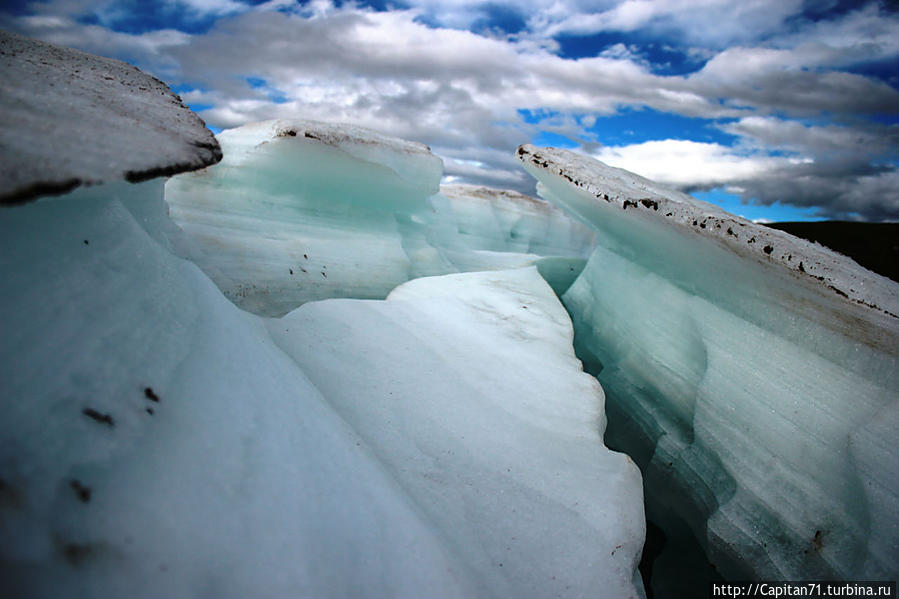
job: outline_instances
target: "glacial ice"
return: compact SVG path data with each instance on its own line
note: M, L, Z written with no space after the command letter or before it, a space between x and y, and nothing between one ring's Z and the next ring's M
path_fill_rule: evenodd
M898 286L823 248L745 221L635 175L562 150L521 147L518 154L545 200L471 186L438 186L443 166L425 147L355 127L298 121L271 121L222 132L223 162L216 140L162 83L123 64L0 33L3 73L25 75L0 82L0 106L17 111L18 121L0 131L2 202L21 203L91 182L69 194L0 210L0 327L0 594L42 597L172 596L585 596L619 598L645 594L636 567L644 537L644 514L665 533L665 547L652 564L655 597L706 595L707 558L726 579L896 579L899 560L899 323ZM49 90L60 77L74 79L70 96ZM204 167L164 182L151 176ZM101 129L103 141L87 149L83 140ZM133 134L148 123L153 134Z
M264 316L280 316L308 301L337 297L383 299L394 287L412 278L477 270L513 268L532 264L546 257L573 259L572 273L581 267L593 245L593 233L548 203L519 194L468 186L439 186L443 163L423 145L387 137L363 128L297 120L254 123L222 132L218 137L226 154L220 165L169 179L165 192L173 220L185 231L193 249L188 254L239 307Z
M63 591L71 597L321 596L468 595L464 578L452 574L456 564L435 532L361 443L359 436L336 415L302 371L273 344L261 320L234 307L196 267L175 257L154 241L128 208L149 203L163 210L162 180L135 185L120 184L74 192L71 196L4 210L0 226L9 248L2 258L3 331L0 367L2 384L0 544L0 585L4 596L55 597Z
M633 461L602 446L603 394L573 354L571 323L561 304L534 268L419 279L396 289L387 301L339 300L309 303L281 319L263 319L234 307L196 266L171 254L180 232L166 223L162 181L108 184L0 212L0 231L10 249L0 258L3 342L0 346L0 473L0 588L6 596L127 596L545 596L549 593L621 597L643 594L636 568L643 540L642 483Z
M573 354L571 320L535 267L420 279L395 289L388 301L340 300L307 303L284 318L265 319L237 308L197 265L182 256L217 256L216 248L172 223L161 178L133 184L126 181L215 161L215 139L181 164L183 147L208 135L199 120L172 101L169 110L147 103L147 117L161 117L160 134L143 142L111 115L104 142L78 159L81 111L88 122L99 115L75 100L65 120L52 113L53 139L41 128L17 130L15 144L34 136L33 149L43 155L53 140L73 179L94 183L66 194L0 210L0 331L0 595L36 597L433 597L585 595L615 598L644 596L637 566L644 532L641 478L632 460L603 446L603 393ZM444 259L425 237L432 232L414 218L436 192L442 165L422 147L344 128L316 128L316 146L247 142L251 152L226 156L223 171L247 182L221 181L218 195L208 190L198 203L222 201L224 218L205 216L231 246L219 263L222 278L244 269L254 283L289 245L292 226L314 237L296 242L292 265L321 262L345 288L379 286L380 294ZM488 232L468 232L490 266L537 262L565 286L580 263L566 251L544 264L524 238L549 234L552 227L579 229L539 200L533 214L517 219L499 210ZM146 76L117 64L77 83L90 93L122 88L109 103L142 103L124 84ZM19 40L13 70L46 56L56 70L97 64L46 44ZM18 182L16 202L62 191L51 168L22 195ZM277 203L294 192L294 183L315 191L302 218ZM45 106L26 89L47 83L38 75L24 79L19 106L34 117ZM4 167L16 172L34 155L1 146ZM234 198L256 185L267 194L259 204L238 206ZM521 233L509 247L491 243L515 229ZM141 177L119 167L140 156ZM457 241L444 222L439 225L447 249ZM164 105L174 98L162 83L153 81ZM557 226L541 221L540 210L557 214ZM360 261L344 275L338 257ZM10 86L0 86L0 106L9 103ZM241 168L241 160L256 160L257 170ZM311 139L298 129L283 136ZM244 250L249 260L232 266Z
M899 421L899 286L824 248L744 220L622 170L567 151L523 146L517 152L526 169L539 179L538 194L570 211L597 232L597 246L583 272L562 297L575 324L577 352L587 370L596 373L607 395L608 444L634 457L644 474L647 517L666 532L668 548L656 563L660 597L705 591L703 574L691 582L685 566L686 547L697 542L720 573L727 579L896 579L899 560L899 450L895 441Z
M418 279L399 286L383 301L332 300L309 303L280 319L266 321L275 341L295 360L345 421L360 435L427 518L466 559L472 578L486 582L476 595L493 594L504 597L590 596L633 597L642 583L632 581L640 555L644 530L640 474L628 456L609 452L600 442L605 425L602 390L594 378L584 373L573 352L571 322L559 301L533 267L517 270L470 273ZM400 364L415 370L414 377Z

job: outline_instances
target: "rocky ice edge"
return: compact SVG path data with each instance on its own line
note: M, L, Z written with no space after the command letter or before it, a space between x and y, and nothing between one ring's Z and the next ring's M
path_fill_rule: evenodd
M41 195L66 192L80 186L125 179L134 182L196 169L215 163L222 157L218 142L202 121L164 83L128 64L0 31L0 191L0 203L17 203L29 201Z
M529 144L520 146L516 154L527 170L532 171L536 169L566 180L573 186L591 194L596 200L627 210L636 210L714 240L738 254L762 262L779 265L806 280L821 285L842 298L889 316L899 331L899 285L862 267L849 258L819 245L731 214L719 208L625 170L609 166L599 161L570 151L553 148L538 148Z

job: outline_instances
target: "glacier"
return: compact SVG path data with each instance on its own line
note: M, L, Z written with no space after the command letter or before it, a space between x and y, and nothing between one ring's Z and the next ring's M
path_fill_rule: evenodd
M899 424L899 286L822 247L745 220L630 173L568 151L524 145L517 152L523 166L539 180L538 194L571 212L596 231L598 244L582 274L561 297L575 324L577 353L607 393L608 444L633 456L644 474L647 517L664 532L666 545L653 568L656 596L681 596L705 592L705 578L717 574L695 557L702 553L726 580L896 579L899 560L899 453L895 439Z
M224 131L218 136L225 158L217 165L169 179L165 195L173 221L184 231L192 249L187 253L238 306L263 316L281 316L308 301L339 297L382 299L396 286L413 278L478 270L514 268L537 263L556 288L570 283L586 262L594 243L592 231L550 204L521 194L463 185L440 185L444 164L423 145L388 137L365 128L293 119L255 123Z
M2 229L12 249L3 259L3 328L7 336L2 348L3 420L0 431L2 476L0 583L6 596L54 597L62 591L76 597L137 596L359 595L468 594L450 573L455 565L415 509L298 368L272 342L262 321L235 308L195 266L179 259L155 242L127 206L131 202L163 206L161 180L139 185L106 187L3 212ZM384 556L383 547L409 548Z
M674 597L707 595L709 580L895 580L899 561L899 286L816 244L747 221L629 172L568 151L524 145L516 153L541 197L462 184L441 185L442 163L427 147L354 126L292 119L249 124L214 135L164 84L127 64L0 33L0 120L0 231L6 245L0 263L0 593L40 597L161 596L521 596ZM101 144L83 142L103 130Z
M23 93L42 76L0 86L0 105L17 105L33 124L49 119L59 152L47 157L47 127L22 128L3 140L4 181L16 196L0 212L5 249L0 258L0 534L0 592L5 596L141 597L352 596L378 597L645 596L637 566L645 532L642 478L632 459L604 447L604 391L574 354L572 321L541 272L549 273L557 291L571 284L595 241L591 230L537 199L484 200L493 191L437 188L441 165L425 148L345 127L330 127L328 144L295 130L280 139L246 136L249 157L218 142L163 84L125 65L14 36L0 42L19 45L15 56L4 54L4 70L47 61L65 68L90 63L97 68L78 85L109 96L108 82L127 76L135 85L114 86L116 107L158 101L170 108L151 110L164 144L136 137L129 119L111 118L99 128L107 139L79 163L79 114L98 118L96 104L73 102L64 120L65 94L36 99ZM308 259L336 272L332 289L299 293L276 288L267 275ZM35 151L64 168L39 170L25 187L7 179L7 172L24 172L31 140ZM265 298L242 310L234 282L267 285ZM311 190L299 217L278 202L294 203L303 168ZM290 226L304 232L287 263ZM259 185L260 204L240 204L240 196ZM152 175L206 167L168 182ZM385 298L314 300L349 293ZM411 279L431 270L456 274ZM243 159L254 160L258 170L239 168ZM366 192L355 199L344 194L348 188ZM132 146L142 166L130 165ZM259 263L239 261L243 251ZM494 215L489 227L478 214Z
M4 211L0 229L12 250L3 257L2 407L5 417L0 427L2 478L0 579L6 595L55 596L64 587L71 596L410 596L544 596L549 593L584 594L602 583L606 597L640 596L634 577L643 539L642 483L637 468L625 455L610 452L602 445L603 392L574 357L569 317L535 268L420 279L394 290L388 301L336 300L309 303L281 319L264 319L237 309L196 266L173 255L157 238L165 235L145 213L164 214L161 180L133 186L122 182Z

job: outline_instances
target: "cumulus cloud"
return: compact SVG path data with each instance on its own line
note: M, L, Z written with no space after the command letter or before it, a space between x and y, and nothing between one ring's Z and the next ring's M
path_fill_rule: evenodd
M565 1L566 10L538 11L532 18L532 22L545 35L571 34L584 35L602 32L631 32L642 29L659 37L673 37L689 44L695 44L719 49L735 43L744 43L751 40L766 37L782 28L784 21L800 12L802 7L802 0L755 0L751 2L734 2L730 0L626 0L614 3L602 10L597 10L587 2Z
M167 0L166 4L172 5L176 7L182 7L193 13L200 15L214 15L218 16L247 11L248 7L244 4L235 0Z
M514 12L522 31L480 30L477 24L496 16L497 5L471 0L407 0L402 10L376 11L354 4L315 0L304 4L275 0L254 6L233 0L167 0L160 10L178 16L173 25L136 33L117 28L131 4L96 0L54 0L30 5L26 14L0 16L2 27L99 54L124 58L179 87L187 101L206 108L200 114L210 125L227 128L255 120L292 116L354 123L427 144L446 160L448 177L533 191L533 184L514 163L514 149L547 130L581 142L583 148L603 160L691 190L736 184L752 200L821 206L827 214L859 214L869 218L897 218L896 129L870 120L899 112L899 93L894 85L849 67L899 58L899 19L872 4L828 18L804 19L800 0L733 2L722 0L524 1L502 9ZM583 128L628 106L712 120L736 140L732 146L670 137L627 146L606 147ZM574 59L561 56L555 34L638 31L700 58L700 69L687 75L659 75L637 42L610 45L590 57ZM522 118L522 109L544 116L543 120ZM208 19L208 27L197 29L192 19Z
M877 2L861 6L838 19L809 21L794 30L774 38L771 42L774 47L800 49L805 61L838 67L886 59L899 55L899 38L896 34L897 14L884 12Z
M792 152L814 158L839 157L846 161L852 158L867 161L874 157L899 152L899 126L876 126L869 124L858 124L854 126L828 125L807 125L800 122L771 117L751 116L720 126L723 130L742 138L744 145L752 146L757 150L776 149Z
M773 172L765 176L742 182L747 187L741 195L751 203L771 204L784 197L789 197L791 205L817 209L819 215L830 219L845 220L895 220L899 210L899 197L896 192L899 187L899 173L893 170L867 175L845 173L841 176L834 176L825 168L800 168Z
M816 115L825 112L841 114L874 114L899 112L899 93L889 84L854 73L825 69L818 63L822 58L816 55L808 60L801 60L806 48L788 50L765 48L731 48L715 56L698 72L687 77L686 84L703 98L716 97L730 107L751 107L754 111L783 112L801 116Z
M763 155L739 155L730 148L716 143L707 143L684 140L667 139L646 142L632 145L603 148L593 156L609 165L629 170L651 179L690 191L701 189L710 189L757 177L762 174L773 170L789 159L768 157Z
M772 119L748 118L734 125L733 129L762 130L762 137L737 147L681 140L661 140L623 146L602 148L592 156L610 165L629 170L687 192L723 188L742 197L745 202L764 205L787 203L797 206L816 209L819 216L834 219L850 219L881 220L894 219L899 212L899 174L893 167L872 165L866 158L842 159L843 152L852 154L852 147L861 152L866 141L885 143L876 136L857 138L847 129L805 127ZM768 152L772 148L759 140L764 139L780 148L789 147L798 151L772 157ZM798 136L782 144L788 131L799 132ZM834 147L839 148L840 158L827 155ZM849 136L846 149L839 143ZM778 131L778 124L787 125Z
M0 27L20 32L56 44L75 48L87 52L121 59L135 64L152 65L151 71L159 77L169 81L180 75L180 68L176 60L166 53L173 48L191 43L191 35L172 29L161 29L137 34L115 31L99 25L83 24L68 16L30 15L11 21L0 17Z

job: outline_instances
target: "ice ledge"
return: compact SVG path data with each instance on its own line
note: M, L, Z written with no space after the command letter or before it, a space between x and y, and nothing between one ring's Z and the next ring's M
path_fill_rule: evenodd
M597 160L568 151L554 148L539 148L529 144L518 147L517 156L528 171L544 171L591 195L599 202L626 211L630 209L646 216L664 221L714 240L737 254L787 269L800 278L822 286L848 301L878 312L899 322L899 285L862 267L849 258L824 247L731 214L719 208L620 168L611 167Z
M216 163L223 157L218 142L202 121L164 83L128 64L0 31L0 204L25 203L43 195L65 193L79 186L122 180L135 182L197 169Z
M426 145L389 136L364 127L342 123L327 123L302 119L279 119L251 123L223 131L218 137L228 151L223 164L235 166L250 160L260 147L271 142L293 139L332 147L357 159L381 165L391 169L401 178L412 185L428 187L431 194L438 192L439 181L443 173L443 163Z

